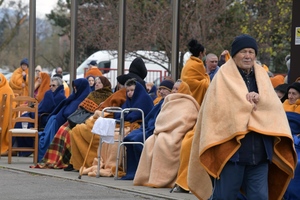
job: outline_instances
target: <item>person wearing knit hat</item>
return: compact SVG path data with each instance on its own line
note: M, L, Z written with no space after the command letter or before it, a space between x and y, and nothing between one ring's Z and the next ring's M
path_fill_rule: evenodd
M171 92L174 84L175 83L171 80L164 80L160 83L159 88L160 90L165 89Z
M245 34L243 34L241 35L236 37L231 46L231 56L234 57L237 53L243 49L247 48L251 48L255 51L255 55L257 55L258 49L257 44L255 39L249 35Z
M282 199L288 185L293 176L297 163L297 155L295 151L291 131L283 105L279 100L264 68L256 63L258 50L256 41L253 37L243 34L235 38L231 47L231 57L220 69L211 82L205 94L198 116L193 139L188 169L188 188L200 199L237 199L242 189L246 199ZM271 115L273 124L269 122ZM287 166L286 170L280 166Z
M12 75L9 81L9 83L10 87L14 90L20 90L22 91L22 95L27 96L28 96L28 83L29 63L27 58L23 58L20 63L20 67L15 70Z
M281 84L274 88L275 91L278 97L280 98L281 102L284 102L287 98L288 94L287 96L287 90L288 92L287 87L288 89L288 84L284 83L285 84Z
M299 82L296 82L292 83L292 84L288 86L287 91L288 95L288 99L284 102L284 107L288 102L288 104L293 105L298 105L296 106L297 108L299 104L300 106L300 84ZM300 112L300 109L299 110Z

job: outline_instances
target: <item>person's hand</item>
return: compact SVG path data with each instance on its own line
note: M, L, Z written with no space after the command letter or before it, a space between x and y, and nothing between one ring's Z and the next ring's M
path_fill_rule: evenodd
M21 86L23 89L25 87L25 83L22 83Z
M93 118L97 119L98 118L101 116L101 111L97 110L94 112Z
M25 76L26 74L26 72L24 71L22 71L22 76Z
M257 104L259 101L259 94L255 92L251 92L246 95L246 99L253 105L253 109L255 112L257 108Z

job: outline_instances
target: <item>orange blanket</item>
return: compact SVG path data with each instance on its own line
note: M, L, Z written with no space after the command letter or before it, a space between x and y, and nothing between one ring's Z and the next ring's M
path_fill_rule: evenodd
M39 101L37 102L41 102L44 97L45 92L49 90L50 80L50 75L49 77L48 73L44 72L40 72L40 76L42 80L42 81L38 89L38 94L37 92L36 99Z
M211 193L211 182L208 176L208 172L213 177L218 178L225 164L237 150L240 146L240 140L251 130L265 135L274 136L274 152L272 162L269 167L269 199L281 199L293 175L297 160L292 137L286 115L282 105L276 94L265 70L260 66L255 64L254 69L260 97L256 111L253 110L253 105L245 99L248 90L233 60L231 58L222 66L210 85L202 104L199 114L194 136L190 158L188 177L188 184L191 191L200 199L208 199Z
M206 71L202 61L198 58L193 56L191 56L189 60L186 63L182 70L180 79L188 84L192 93L192 95L198 103L200 106L201 104L207 89L210 82L210 78L208 74L206 74Z
M9 111L11 106L15 106L14 105L10 105L10 95L14 95L14 94L7 80L3 74L1 72L0 75L0 102L2 102L2 100L3 94L7 94L7 97L4 111L3 118L2 127L1 142L2 140L1 149L1 154L2 154L8 151L8 138L9 140L8 133L9 115Z
M156 119L155 128L154 133L146 140L139 163L134 179L134 185L139 185L164 188L165 187L170 188L174 186L179 165L179 157L182 139L187 132L193 128L197 118L199 107L198 103L192 96L178 93L168 95L165 99L160 112Z
M92 117L85 121L85 123L79 124L74 127L71 132L71 154L72 154L71 158L70 163L72 163L74 168L75 169L79 170L82 165L88 149L91 139L93 135L91 131L96 120ZM126 98L126 89L124 88L114 93L103 102L100 107L99 110L101 110L106 107L115 106L119 106L119 107L125 102ZM99 142L99 135L94 135L94 136L85 167L89 167L92 166L93 160L97 155L97 150Z
M28 68L25 70L26 74L26 80L23 79L22 73L23 71L21 67L18 67L13 73L10 79L9 83L10 87L14 90L23 90L23 96L28 96ZM25 85L25 87L22 87L22 83L26 84Z

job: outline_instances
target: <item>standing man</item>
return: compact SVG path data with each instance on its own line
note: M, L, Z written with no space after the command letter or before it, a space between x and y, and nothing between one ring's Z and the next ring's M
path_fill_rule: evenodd
M258 50L256 40L248 35L240 35L232 42L231 57L219 70L207 91L200 110L192 146L188 175L188 183L191 190L198 198L231 200L236 199L241 190L248 200L281 199L295 170L297 159L288 121L282 105L275 92L265 70L255 62Z
M210 76L210 80L212 80L215 74L216 74L220 67L218 65L218 58L215 54L211 53L210 53L206 55L206 61L205 59L206 67L206 71L209 76Z
M59 74L63 76L63 71L61 67L57 67L55 71L56 74Z
M9 82L10 87L14 90L22 90L22 95L24 96L28 96L28 71L29 63L27 58L23 58L20 63L20 67L15 70L12 75Z
M91 61L88 65L88 70L86 72L84 77L87 78L88 76L92 76L97 77L104 75L102 73L99 69L97 65L97 62L95 61Z

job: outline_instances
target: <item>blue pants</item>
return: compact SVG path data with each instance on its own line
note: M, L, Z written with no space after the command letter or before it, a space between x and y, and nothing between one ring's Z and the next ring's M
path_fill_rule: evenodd
M212 200L237 200L241 187L244 192L247 200L268 200L268 162L257 165L240 165L229 161L224 167L220 175L220 179L213 179L213 183L214 187L212 196L209 198Z

